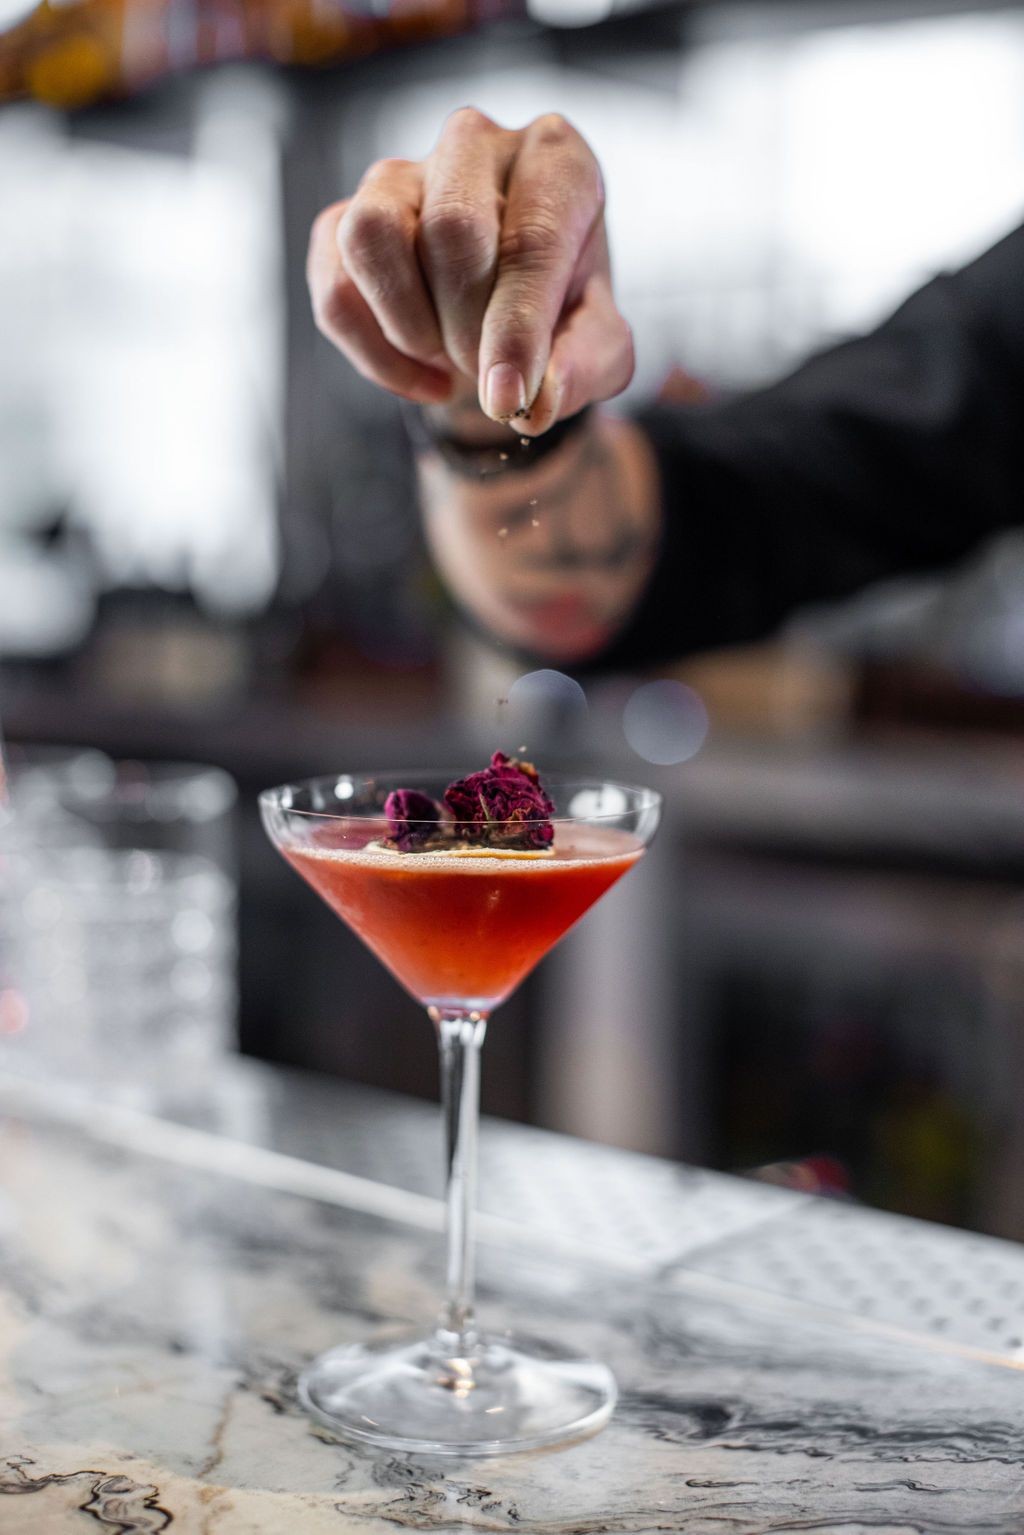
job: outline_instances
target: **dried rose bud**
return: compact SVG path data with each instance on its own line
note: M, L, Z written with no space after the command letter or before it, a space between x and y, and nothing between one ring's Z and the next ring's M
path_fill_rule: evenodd
M489 767L451 784L445 792L445 803L455 816L455 833L470 841L540 850L552 844L554 832L550 819L555 807L543 788L534 766L496 751Z
M428 795L413 789L397 789L389 794L384 805L384 813L388 822L389 838L400 852L409 852L424 845L436 835L444 814L444 807Z

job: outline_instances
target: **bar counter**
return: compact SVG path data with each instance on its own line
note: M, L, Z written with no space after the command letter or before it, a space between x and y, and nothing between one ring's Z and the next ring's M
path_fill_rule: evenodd
M687 1535L1020 1533L1024 1526L1024 1248L493 1121L483 1122L479 1309L485 1326L556 1339L609 1361L619 1378L621 1401L606 1430L565 1450L472 1462L369 1452L338 1442L297 1407L295 1373L312 1353L402 1324L424 1328L433 1320L442 1281L439 1124L432 1106L238 1060L201 1106L160 1112L95 1105L8 1077L0 1083L0 1523L4 1535L63 1535L90 1528L203 1535L384 1535L397 1529L511 1531L550 1535L685 1531Z

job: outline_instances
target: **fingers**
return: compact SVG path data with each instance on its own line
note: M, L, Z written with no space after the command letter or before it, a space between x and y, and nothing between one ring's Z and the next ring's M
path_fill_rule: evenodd
M307 270L317 324L365 376L392 391L428 403L450 399L458 370L474 380L484 412L534 435L593 399L606 398L623 388L633 370L630 334L612 299L603 221L603 192L599 167L583 138L559 115L542 116L521 132L507 131L473 109L463 109L448 119L435 152L422 165L396 160L381 161L368 172L355 197L326 210L314 224Z
M527 420L516 419L515 429L533 437L541 434L559 420L572 416L589 404L614 397L627 387L634 374L634 354L630 327L617 309L606 277L597 274L589 281L579 304L568 313L557 328L546 373Z
M439 364L443 358L443 343L435 312L419 265L416 242L423 185L422 168L406 160L384 160L371 167L337 225L337 243L345 267L372 312L385 338L394 348L421 362Z
M439 403L449 397L453 382L447 373L418 361L404 353L387 339L380 325L345 264L339 246L337 231L351 204L344 201L325 210L313 224L306 268L314 316L320 332L336 345L364 377L398 395L423 403Z
M560 317L577 265L603 213L603 192L599 167L586 143L562 117L551 115L537 119L520 137L520 146L510 173L498 252L498 273L484 317L480 343L478 382L482 409L494 419L507 420L528 408L537 395L548 363L554 329Z
M563 313L556 325L547 368L527 416L516 418L513 426L525 435L538 436L556 422L576 413L590 403L612 398L627 387L634 373L634 353L631 329L617 308L613 294L606 237L603 222L595 226L573 275Z
M463 372L476 379L482 320L494 285L504 204L504 186L518 136L502 129L476 109L465 108L451 115L425 168L419 235L419 253L434 299L446 351Z

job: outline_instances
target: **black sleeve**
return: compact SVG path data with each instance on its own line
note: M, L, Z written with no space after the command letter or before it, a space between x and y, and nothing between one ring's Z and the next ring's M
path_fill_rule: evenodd
M696 410L657 408L640 416L658 460L665 519L661 552L651 582L628 627L598 664L613 667L665 660L701 649L762 638L803 603L842 597L877 579L950 566L990 534L1024 520L1024 226L962 271L934 279L873 333L823 352L781 383L745 398Z

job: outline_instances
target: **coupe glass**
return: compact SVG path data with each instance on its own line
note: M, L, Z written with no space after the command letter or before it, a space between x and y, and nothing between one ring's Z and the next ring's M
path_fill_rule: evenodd
M388 834L383 801L397 787L417 789L439 801L451 779L461 776L399 772L363 777L336 774L266 791L259 798L264 825L276 847L428 1012L438 1036L446 1147L447 1295L436 1329L426 1338L337 1348L316 1359L300 1377L300 1398L315 1416L345 1438L387 1448L461 1456L493 1455L565 1442L603 1426L613 1410L617 1389L609 1368L555 1346L522 1346L507 1337L478 1332L473 1313L473 1236L480 1052L490 1014L603 893L638 862L656 829L662 800L655 791L604 781L547 777L543 781L555 806L553 856L497 851L396 853L376 845Z

